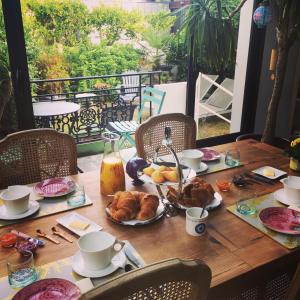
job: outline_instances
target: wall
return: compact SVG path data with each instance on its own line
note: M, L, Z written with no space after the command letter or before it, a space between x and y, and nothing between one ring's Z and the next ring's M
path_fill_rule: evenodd
M166 93L166 94L164 102L162 109L161 114L170 113L181 113L185 114L186 108L186 82L180 82L176 83L171 83L167 84L155 85L154 87L167 92Z
M296 95L297 91L296 87L298 86L300 76L300 48L298 42L290 50L287 69L283 91L283 95L280 102L276 130L276 136L288 137L291 135ZM261 133L263 131L265 123L269 101L271 97L274 82L270 78L271 73L269 71L270 55L272 48L276 48L276 41L274 24L269 24L266 31L266 37L264 51L264 56L262 64L262 69L260 79L260 86L259 90L256 116L255 123L255 132Z

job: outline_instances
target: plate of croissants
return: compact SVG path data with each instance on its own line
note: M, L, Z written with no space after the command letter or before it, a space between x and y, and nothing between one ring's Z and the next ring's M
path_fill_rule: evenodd
M109 218L116 223L124 225L132 226L145 225L153 222L159 219L163 216L164 210L163 204L156 195L135 191L126 191L122 192L117 192L114 196L113 200L106 209L106 212Z
M149 183L159 185L167 185L165 186L171 185L178 184L179 180L179 176L176 165L172 163L166 163L166 165L160 164L156 164L152 163L152 164L140 170L139 175L141 176L138 178L146 183ZM183 183L184 183L188 180L196 176L196 173L191 169L187 167L183 166L182 167L183 179Z
M174 187L168 186L167 198L172 204L180 209L184 210L190 207L205 207L208 211L220 205L222 201L222 197L219 193L214 191L213 187L203 179L198 177L195 177L184 187L177 201L177 196L178 192Z

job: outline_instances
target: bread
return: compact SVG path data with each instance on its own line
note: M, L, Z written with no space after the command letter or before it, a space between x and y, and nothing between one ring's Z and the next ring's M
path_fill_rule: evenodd
M206 182L202 179L195 177L189 184L184 187L183 191L180 195L177 201L177 192L173 187L169 186L168 187L169 190L167 194L168 201L176 202L178 201L181 205L192 207L203 207L208 204L212 202L214 198L214 190L211 185Z
M159 205L159 200L157 196L153 195L142 192L132 191L134 192L120 192L116 193L112 202L109 207L112 218L118 221L126 221L134 219L143 220L147 220L153 218L156 214L157 209Z
M140 198L140 210L138 214L137 215L137 219L142 221L147 220L153 218L156 214L157 209L159 205L159 201L158 197L154 195L147 194Z
M139 210L139 203L136 198L132 193L128 192L119 192L115 194L114 199L110 207L111 215L112 217L118 221L125 221L133 219L137 214Z

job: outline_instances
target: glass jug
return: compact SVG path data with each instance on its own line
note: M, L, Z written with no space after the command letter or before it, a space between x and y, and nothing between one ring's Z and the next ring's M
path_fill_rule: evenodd
M124 169L118 146L119 144L120 137L117 133L106 132L102 134L104 142L104 153L101 165L100 178L100 188L101 194L106 195L114 195L116 192L125 190L125 178Z

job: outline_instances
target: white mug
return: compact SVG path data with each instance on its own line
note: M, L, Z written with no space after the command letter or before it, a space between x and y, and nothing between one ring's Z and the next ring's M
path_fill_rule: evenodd
M12 215L16 215L21 214L27 211L28 209L30 193L30 189L26 186L18 185L14 185L16 186L10 186L0 194L0 198L2 199L4 204L6 208L7 214Z
M279 180L283 183L284 187L284 193L286 198L291 204L300 205L300 177L296 176L287 176L289 177Z
M104 268L110 264L113 257L121 250L125 243L119 241L113 236L106 232L102 232L98 231L96 232L91 232L84 235L79 239L77 243L83 260L84 265L87 269L92 270L99 270Z
M206 211L205 209L202 215L202 208L198 207L191 207L186 210L186 232L191 235L194 236L199 236L203 235L206 231L206 226L208 215L207 209Z
M182 151L183 156L182 157L182 163L187 166L191 168L196 171L199 170L201 164L202 158L204 154L200 151L196 149L188 149Z

